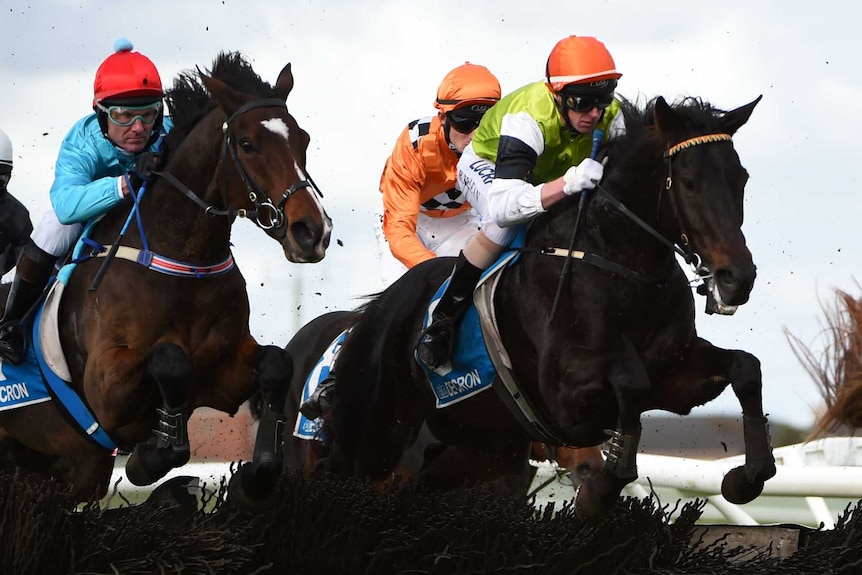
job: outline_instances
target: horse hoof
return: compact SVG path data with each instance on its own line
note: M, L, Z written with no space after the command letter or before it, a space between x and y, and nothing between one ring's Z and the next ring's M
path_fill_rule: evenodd
M133 485L140 486L146 486L151 485L157 481L161 477L155 477L148 471L147 466L144 462L142 452L146 449L152 449L151 444L139 444L133 451L125 466L126 476Z
M753 483L748 481L746 475L744 466L740 466L731 470L724 476L721 488L722 496L728 501L734 504L745 504L751 502L761 494L764 486L764 481L757 480Z
M262 465L255 470L253 463L244 463L236 473L230 478L228 488L228 498L238 508L245 511L257 512L271 508L275 499L276 488L281 474L281 467L276 468L272 466Z
M190 451L184 450L158 448L151 442L137 444L125 466L127 479L136 486L148 486L163 478L171 469L183 466L190 459Z

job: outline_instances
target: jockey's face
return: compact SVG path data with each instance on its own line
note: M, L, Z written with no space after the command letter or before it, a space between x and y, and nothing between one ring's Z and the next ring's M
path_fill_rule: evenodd
M461 153L472 140L473 136L478 125L476 124L472 124L468 127L461 127L459 124L460 129L455 127L453 123L449 121L449 128L448 132L449 142ZM444 113L440 112L438 114L441 122L446 122L447 119ZM463 129L469 130L464 133Z
M109 121L107 125L108 138L118 147L128 152L135 154L143 152L149 139L152 128L152 124L144 124L140 118L134 121L130 126L121 126Z
M568 119L572 127L580 133L591 133L595 128L602 115L603 110L598 107L593 107L592 109L582 112L577 112L571 109L567 110Z

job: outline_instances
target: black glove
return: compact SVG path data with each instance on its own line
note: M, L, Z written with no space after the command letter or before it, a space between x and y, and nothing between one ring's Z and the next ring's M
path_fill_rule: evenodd
M158 177L152 172L159 170L161 159L161 153L155 152L145 152L139 156L134 166L128 173L129 181L133 189L137 192L141 187L144 182L151 182Z
M159 171L161 160L161 153L157 152L146 152L141 154L129 174L133 175L141 181L151 182L158 177L152 171Z

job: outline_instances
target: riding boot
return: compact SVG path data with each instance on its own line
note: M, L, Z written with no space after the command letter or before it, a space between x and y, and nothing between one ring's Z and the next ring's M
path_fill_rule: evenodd
M19 364L26 354L27 340L22 324L22 320L33 306L39 301L47 283L53 272L56 258L40 249L32 241L23 249L17 264L16 273L8 296L0 329L0 357L13 364Z
M466 311L472 301L472 295L483 271L469 262L462 252L458 257L448 285L432 314L431 323L424 332L416 348L416 358L430 369L436 370L450 361L457 323Z
M303 416L310 420L314 420L327 415L332 411L334 387L336 381L334 377L330 375L317 385L315 390L300 406L299 410Z

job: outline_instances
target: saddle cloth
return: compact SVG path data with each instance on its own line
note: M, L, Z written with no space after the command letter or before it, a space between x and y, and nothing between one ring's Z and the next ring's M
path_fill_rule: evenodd
M57 320L59 305L65 285L58 281L53 284L46 299L41 303L31 324L27 326L29 345L25 360L17 366L0 361L0 410L13 409L54 400L56 404L80 429L84 434L109 451L116 451L116 445L96 420L86 404L70 385L71 377L60 342Z
M314 392L319 384L329 377L335 361L343 343L347 337L349 330L345 330L331 342L306 378L301 397L301 402L306 401ZM322 428L323 423L321 419L310 420L299 412L294 429L293 435L301 439L325 441Z

